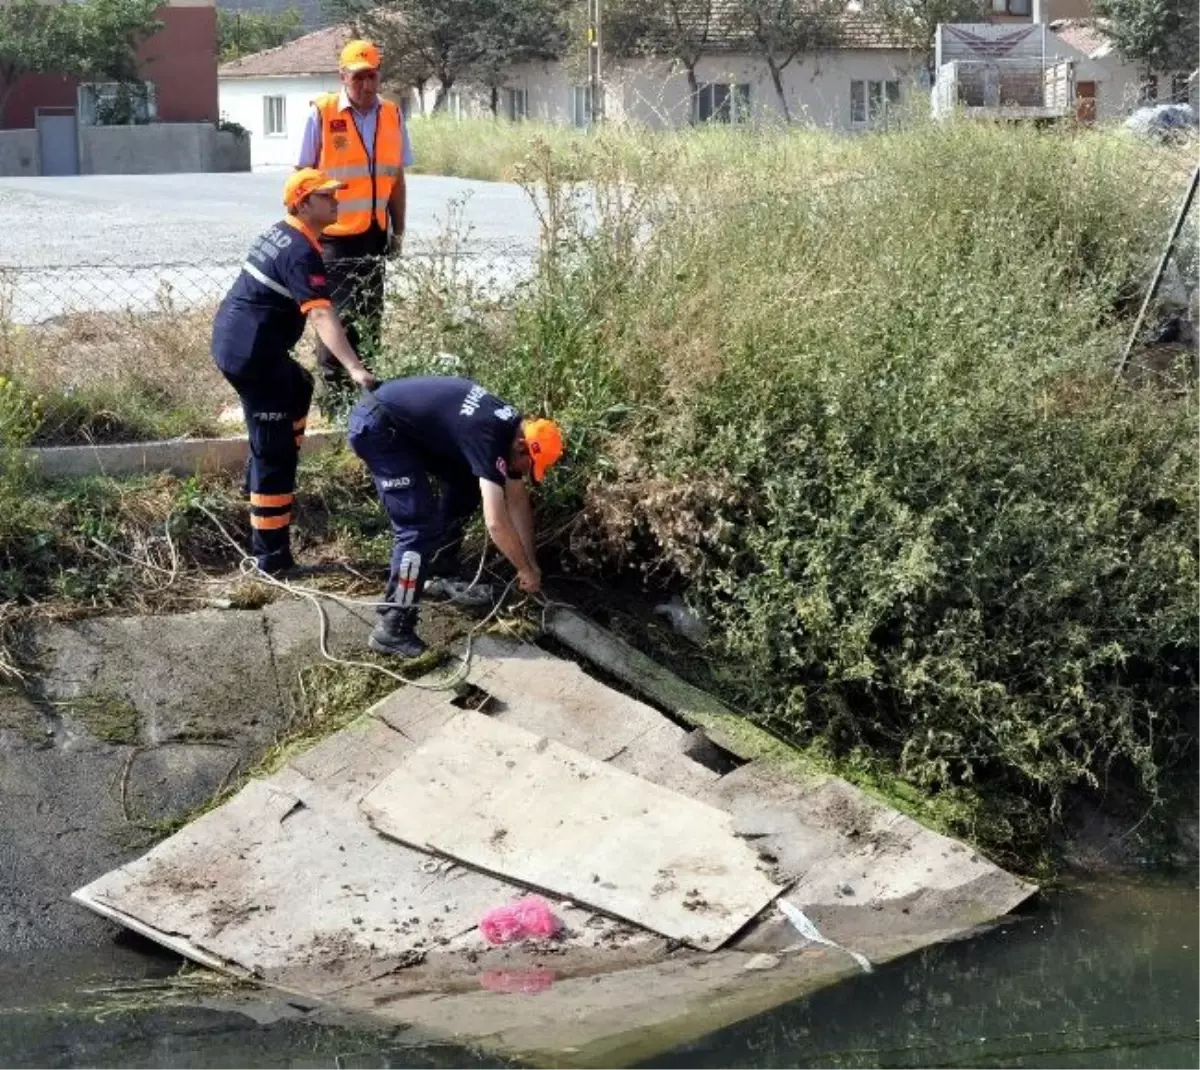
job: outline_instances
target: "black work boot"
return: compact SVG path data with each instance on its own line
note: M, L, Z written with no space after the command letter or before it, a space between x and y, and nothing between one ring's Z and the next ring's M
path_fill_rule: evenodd
M415 658L426 652L427 646L416 634L417 611L414 607L404 609L390 609L385 611L369 637L368 647L376 653L408 658Z

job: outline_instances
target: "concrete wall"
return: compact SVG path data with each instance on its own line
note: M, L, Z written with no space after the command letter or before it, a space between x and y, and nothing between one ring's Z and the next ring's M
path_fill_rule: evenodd
M221 116L246 128L250 133L250 162L252 167L294 167L298 158L303 130L312 99L319 94L340 88L337 74L323 76L242 78L223 78L219 85L219 108ZM265 135L265 97L283 96L285 129L281 135Z
M180 172L189 173L236 170L247 170L249 166L249 150L244 141L207 123L164 123L139 126L80 127L80 171L84 174L143 174Z
M0 130L0 176L37 176L40 171L38 143L38 135L36 130Z
M920 55L901 50L841 50L807 56L784 69L783 89L793 120L809 125L847 131L866 125L852 121L850 100L852 80L900 81L902 101L908 97L923 64ZM606 72L605 116L610 120L631 122L659 129L687 125L692 110L685 69L667 60L649 59L610 66ZM696 69L700 83L748 84L750 88L750 119L755 122L777 122L784 112L765 63L750 54L730 54L702 58ZM507 85L527 91L528 118L557 123L570 123L571 85L582 84L561 63L537 63L514 67Z

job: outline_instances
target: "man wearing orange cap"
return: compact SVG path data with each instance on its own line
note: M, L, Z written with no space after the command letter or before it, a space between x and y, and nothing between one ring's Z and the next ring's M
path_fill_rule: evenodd
M261 569L275 575L295 568L289 541L298 457L312 395L313 377L290 356L308 321L312 323L319 338L357 385L368 389L376 381L356 355L333 308L320 243L321 232L337 220L339 182L313 169L295 171L285 182L283 201L289 215L257 238L214 319L211 350L216 365L240 396L251 444L245 481L250 503L253 553Z
M539 483L564 452L561 428L551 420L523 418L516 409L465 378L432 376L389 380L363 396L349 415L349 443L367 465L392 526L394 538L390 575L378 623L368 641L373 651L413 658L427 649L415 632L420 596L446 589L438 582L456 572L465 524L481 503L488 535L516 570L519 587L530 594L540 589L531 501L523 477ZM439 484L435 501L431 479Z
M324 252L333 299L355 350L369 362L377 352L384 294L384 255L399 253L405 228L406 192L404 168L413 162L407 128L398 105L379 96L381 55L377 47L366 40L352 40L342 50L339 63L342 91L318 96L305 126L298 167L315 167L344 183L338 220L325 233ZM349 401L345 374L332 353L320 342L317 348L318 366L335 403Z

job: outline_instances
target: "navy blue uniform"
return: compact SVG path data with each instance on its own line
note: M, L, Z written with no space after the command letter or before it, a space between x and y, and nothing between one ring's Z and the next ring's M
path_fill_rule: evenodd
M289 217L256 238L239 275L218 309L214 322L211 350L215 363L241 399L250 442L247 482L250 503L253 551L262 569L275 572L291 566L290 533L298 456L313 392L313 377L290 356L303 331L309 309L332 305L319 244L299 220Z
M472 381L454 377L418 377L386 381L356 405L349 416L349 443L370 470L393 530L394 542L386 601L409 608L418 602L425 575L451 574L456 564L466 523L480 503L480 479L503 486L508 478L508 459L521 422L520 413ZM436 501L432 481L438 485Z

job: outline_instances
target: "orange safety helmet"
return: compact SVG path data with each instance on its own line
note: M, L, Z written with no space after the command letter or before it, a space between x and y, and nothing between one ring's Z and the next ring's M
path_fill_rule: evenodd
M522 429L527 448L530 454L532 463L531 474L534 482L541 483L548 469L560 459L564 451L564 441L561 427L549 418L524 419Z
M352 40L345 45L340 53L339 62L340 69L352 72L367 70L377 70L381 64L381 57L379 49L371 42L363 40Z
M314 168L301 168L292 173L285 182L283 197L284 206L290 211L294 211L302 202L315 192L335 192L343 188L345 184Z

